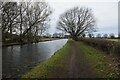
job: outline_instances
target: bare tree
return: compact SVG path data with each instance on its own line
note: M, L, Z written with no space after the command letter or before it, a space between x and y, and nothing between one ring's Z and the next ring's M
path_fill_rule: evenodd
M110 36L110 38L115 38L115 37L114 33L112 33L108 36Z
M2 14L1 12L2 18L2 27L3 39L5 35L7 33L9 32L11 36L12 34L14 26L15 28L15 23L14 23L16 18L18 17L18 8L17 10L18 6L17 8L17 2L4 2L2 5L2 9L1 7L2 11ZM11 42L12 40L12 35L11 37ZM5 33L5 34L4 34L4 33Z
M79 36L80 36L86 32L91 32L95 31L95 26L94 28L95 22L95 21L94 17L92 13L92 10L91 9L82 7L83 8L76 7L75 8L67 10L65 13L61 15L58 22L58 26L57 29L61 30L70 34L74 40L78 40Z
M30 40L27 41L30 41L33 36L39 36L37 35L42 33L40 33L41 31L44 32L47 28L46 24L47 26L48 21L50 21L50 15L52 12L51 8L49 6L46 2L6 2L2 3L1 1L0 10L1 15L0 17L2 17L2 19L0 23L0 27L2 24L2 31L4 36L6 33L11 35L10 37L14 36L13 35L13 32L17 32L14 34L16 35L20 38L18 40L21 42L25 40L23 39L30 39ZM7 36L3 37L5 39L6 37ZM42 27L41 25L42 23ZM12 42L12 39L11 40Z
M94 34L90 33L88 34L89 38L94 38Z
M2 7L1 11L2 9L2 26L3 38L7 38L6 37L6 33L9 34L10 32L11 37L10 35L11 39L12 42L13 31L14 32L18 32L20 35L20 42L22 40L21 33L22 35L22 31L23 23L24 23L26 22L22 20L24 20L23 14L25 17L24 12L27 10L23 8L23 3L25 2L19 2L21 3L15 2L3 2ZM21 28L18 27L19 25L20 27ZM5 41L4 39L2 40Z
M84 34L82 34L82 37L85 38L87 36Z
M49 16L52 12L49 6L47 6L47 3L43 2L35 2L35 5L31 5L29 9L28 7L26 14L27 13L28 20L29 26L24 32L23 35L24 35L31 29L33 29L31 28L37 24L41 23L47 20Z
M50 8L47 3L43 2L34 2L33 4L29 5L28 9L26 10L27 24L28 22L27 27L24 31L23 34L23 36L27 35L30 36L34 36L31 34L34 34L30 31L35 31L35 35L37 35L40 28L41 27L43 27L38 24L41 24L49 19L49 17L52 12Z
M103 36L104 38L108 38L108 34L104 34Z
M40 3L34 3L35 6L34 7L35 8L35 13L34 14L35 19L37 19L38 16L37 16L39 12L41 12L42 13L43 12L44 15L42 15L40 14L42 18L43 16L45 16L45 19L44 20L34 25L34 27L33 27L34 29L33 30L34 30L34 37L36 41L38 41L38 38L36 37L39 35L41 36L49 27L48 26L50 19L49 17L52 12L50 8L46 3L41 3L44 4L43 7L40 7L41 5ZM45 10L45 12L42 11ZM40 9L41 11L39 11ZM45 5L46 5L46 6ZM49 9L49 10L48 9ZM45 15L46 15L46 16Z
M118 34L118 38L120 38L120 31Z
M25 14L27 9L26 2L20 2L18 3L17 4L18 9L17 7L18 11L17 9L18 13L18 15L14 22L16 23L16 25L14 29L17 30L15 31L19 33L16 35L19 35L19 40L21 44L23 42L22 37L23 30L26 25L25 25L27 21L26 20L26 15Z
M0 1L0 29L2 29L2 8L3 2Z
M97 38L101 38L101 34L97 34Z

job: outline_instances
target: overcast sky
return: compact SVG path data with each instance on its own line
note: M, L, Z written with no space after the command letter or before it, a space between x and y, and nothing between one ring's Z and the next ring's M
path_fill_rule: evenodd
M93 12L97 22L97 31L99 31L95 33L102 33L100 34L108 33L106 34L114 33L116 36L118 33L118 0L88 0L90 1L86 0L46 0L53 10L53 14L50 16L52 16L51 21L51 27L48 32L52 34L58 31L56 29L55 27L57 26L56 23L59 18L59 16L67 10L76 6L82 7L86 7L91 8Z

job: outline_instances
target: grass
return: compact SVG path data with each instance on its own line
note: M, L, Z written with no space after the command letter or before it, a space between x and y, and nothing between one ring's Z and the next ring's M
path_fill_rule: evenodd
M120 40L118 39L104 39L107 40L118 42Z
M82 43L78 43L77 45L78 45L80 49L84 52L86 56L89 60L93 66L93 67L95 70L98 76L99 74L99 77L108 78L112 78L110 77L115 78L117 78L119 74L118 69L117 71L117 67L116 69L112 61L112 60L107 59L105 56L106 55L101 53L104 53L100 51L93 48L93 47L86 45Z
M71 41L68 41L63 48L56 52L55 55L54 55L49 59L41 64L34 68L29 72L25 73L22 77L23 78L53 78L56 77L54 78L59 77L66 77L68 74L69 69L68 68L70 60L71 49L70 42Z

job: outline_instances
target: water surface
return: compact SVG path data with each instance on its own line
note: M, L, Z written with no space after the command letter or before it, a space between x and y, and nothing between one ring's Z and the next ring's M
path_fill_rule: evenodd
M51 57L55 52L64 46L64 45L67 41L67 39L59 39L61 40L57 40L42 42L29 44L21 45L23 46L18 45L6 47L3 47L2 50L3 51L2 54L2 67L3 73L2 71L3 77L4 78L18 78L23 74L28 71L32 68L38 64L39 64L44 61Z

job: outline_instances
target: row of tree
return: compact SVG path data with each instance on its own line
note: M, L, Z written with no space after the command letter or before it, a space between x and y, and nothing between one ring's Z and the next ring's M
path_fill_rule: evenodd
M15 39L21 43L25 42L23 41L29 42L34 41L32 40L38 41L38 35L40 35L44 32L45 32L49 25L48 23L50 20L50 15L52 12L51 8L50 8L46 2L0 2L0 18L1 16L0 26L2 29L2 41L4 42L8 40L11 42L15 42Z
M93 34L88 34L88 37L93 38L95 37L100 38L115 38L115 36L112 32L111 34L102 34L104 35L100 34L97 34L96 36ZM86 37L85 33L82 37Z

